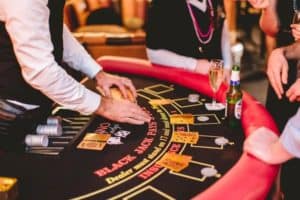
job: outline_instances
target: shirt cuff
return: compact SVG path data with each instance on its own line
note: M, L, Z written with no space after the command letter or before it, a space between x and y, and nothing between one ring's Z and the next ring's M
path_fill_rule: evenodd
M77 110L82 114L87 115L93 114L98 108L101 102L101 96L93 91L87 90L85 97L80 105L83 107L76 109Z
M289 121L286 125L282 134L280 137L280 141L285 149L291 154L298 158L300 158L300 129L297 128L293 126L293 120L289 120Z
M91 79L93 79L96 75L98 72L102 70L102 68L97 62L92 59L86 59L84 64L86 65L84 66L89 66L85 68L85 71L84 71L87 76Z

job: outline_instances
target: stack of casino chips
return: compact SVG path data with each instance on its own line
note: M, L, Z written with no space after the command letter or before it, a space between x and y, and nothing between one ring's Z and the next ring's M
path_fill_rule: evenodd
M188 97L188 101L191 103L195 103L199 101L200 95L198 94L189 94Z
M37 126L36 130L36 134L30 134L26 135L25 140L25 144L30 147L47 147L49 143L49 136L61 136L62 134L62 121L60 117L56 116L51 116L47 118L47 120L46 124L41 124Z

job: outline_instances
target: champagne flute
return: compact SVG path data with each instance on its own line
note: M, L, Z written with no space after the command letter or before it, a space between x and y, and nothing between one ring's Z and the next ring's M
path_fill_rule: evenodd
M216 102L216 94L224 79L224 65L223 60L219 59L212 59L210 64L209 73L209 82L213 92L212 104L208 105L210 108L210 110L218 110L222 108L223 106L218 105Z
M300 10L294 10L293 20L292 23L295 24L300 24Z

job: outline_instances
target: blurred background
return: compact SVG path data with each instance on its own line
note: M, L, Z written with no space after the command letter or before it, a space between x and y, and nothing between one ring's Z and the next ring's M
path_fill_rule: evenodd
M132 57L147 59L145 43L145 26L147 18L147 11L152 0L68 0L64 9L65 15L65 22L77 39L95 59L101 56L110 55ZM265 104L267 85L267 80L264 72L266 58L273 44L271 38L266 38L264 34L260 29L258 23L260 14L260 10L253 9L247 1L231 1L226 8L231 38L231 43L241 42L244 46L244 54L242 59L241 74L241 87L263 104Z

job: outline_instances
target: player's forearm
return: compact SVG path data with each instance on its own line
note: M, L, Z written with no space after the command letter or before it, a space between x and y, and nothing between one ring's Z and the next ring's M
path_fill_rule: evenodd
M186 69L190 71L194 71L196 69L197 63L197 59L180 55L170 51L163 49L153 49L147 48L147 55L150 61L153 63L161 65L173 67L177 68L181 68Z
M276 8L277 4L277 0L270 0L270 5L266 8L263 9L262 12L259 23L261 28L265 34L266 34L273 37L278 33L279 29L279 20L277 14Z
M284 56L288 59L300 59L300 42L296 42L288 46L282 47L283 52Z

